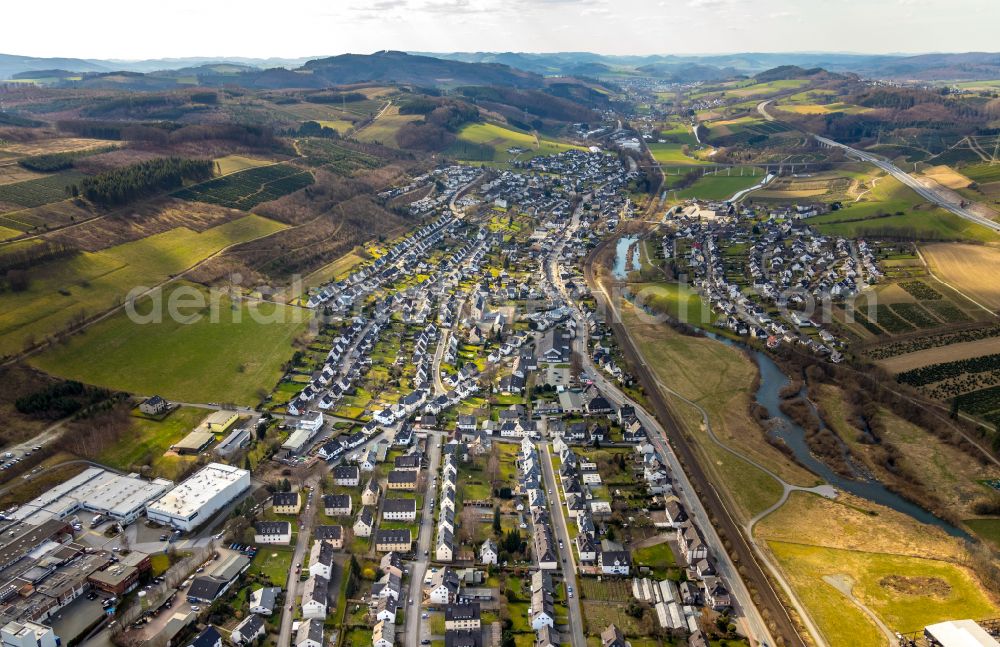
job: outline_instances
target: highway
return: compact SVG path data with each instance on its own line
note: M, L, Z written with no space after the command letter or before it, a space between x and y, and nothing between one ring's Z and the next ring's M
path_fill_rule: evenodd
M842 149L847 156L876 166L913 190L924 199L962 218L993 230L1000 232L1000 224L989 219L978 215L952 201L949 196L935 189L924 185L917 179L884 158L846 145L825 137L809 133L818 142L824 146ZM769 101L763 101L756 106L758 111L767 121L775 121L774 117L767 112Z

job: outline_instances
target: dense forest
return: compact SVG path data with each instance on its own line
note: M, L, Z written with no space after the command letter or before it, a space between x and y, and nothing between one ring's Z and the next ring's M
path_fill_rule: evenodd
M215 164L209 160L196 160L171 157L150 160L84 179L74 190L92 202L104 206L118 206L157 192L180 188L185 180L202 181L211 178Z

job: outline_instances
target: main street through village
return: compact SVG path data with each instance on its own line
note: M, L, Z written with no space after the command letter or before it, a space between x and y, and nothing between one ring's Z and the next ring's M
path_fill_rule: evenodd
M265 412L221 403L176 403L242 422L248 431L271 433L274 455L252 476L257 502L250 514L255 551L243 537L222 539L239 499L231 500L211 525L175 539L177 550L245 552L259 562L280 564L281 602L275 610L278 647L297 647L311 636L336 641L436 645L466 634L476 647L504 637L584 647L607 630L635 630L619 612L633 600L640 605L645 626L699 635L721 613L754 645L776 643L756 604L767 606L774 629L793 645L797 637L760 562L692 455L675 456L682 438L641 356L635 353L613 302L592 273L593 250L614 243L619 222L641 219L624 189L639 165L599 152L570 151L520 162L525 168L489 173L465 167L446 167L417 181L445 189L408 207L426 222L341 280L310 292L309 302L324 318L290 383L296 387L286 403ZM139 548L161 553L170 544L131 525L126 536ZM624 393L628 370L637 375L656 415ZM626 353L621 366L594 361L613 334ZM688 514L652 522L653 515L664 515L665 501ZM191 610L212 601L196 597L185 602ZM648 545L672 557L642 556ZM592 296L599 307L595 313L579 305ZM646 529L626 523L640 515Z

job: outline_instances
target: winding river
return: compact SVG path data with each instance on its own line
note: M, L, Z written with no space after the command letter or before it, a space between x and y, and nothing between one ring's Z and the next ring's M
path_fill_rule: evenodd
M770 433L784 441L788 446L799 463L834 487L862 498L905 514L923 523L936 526L953 536L971 540L970 535L959 528L941 519L925 509L893 492L875 478L860 472L854 479L840 475L813 454L807 443L805 430L780 409L780 392L790 381L777 364L763 352L752 349L742 344L706 331L705 335L709 338L732 347L749 350L753 355L760 370L760 383L755 396L756 401L767 410L769 415L774 422ZM628 252L636 241L636 237L624 237L618 241L614 266L614 276L622 281L626 278L628 270Z
M761 351L752 351L760 371L760 385L756 394L756 401L765 408L775 422L771 433L780 438L789 446L798 462L836 488L903 513L923 523L937 526L952 536L970 539L967 533L888 489L875 478L849 478L837 473L812 453L806 441L804 429L780 410L780 392L790 381L774 361ZM716 338L725 343L734 344L728 340Z

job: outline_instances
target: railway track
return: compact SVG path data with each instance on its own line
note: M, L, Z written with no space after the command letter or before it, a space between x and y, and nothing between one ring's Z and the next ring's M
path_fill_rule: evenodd
M716 529L729 546L729 553L744 580L749 586L758 608L767 609L773 632L787 645L805 647L806 644L756 554L750 539L746 537L718 491L701 464L671 409L657 386L656 381L614 309L605 302L603 311L611 315L608 319L628 366L643 388L654 413L666 432L666 439L680 459L689 479L697 490L697 494L711 517ZM602 292L595 279L593 266L595 258L615 240L610 238L598 245L587 258L584 265L585 280L599 303L604 301Z

